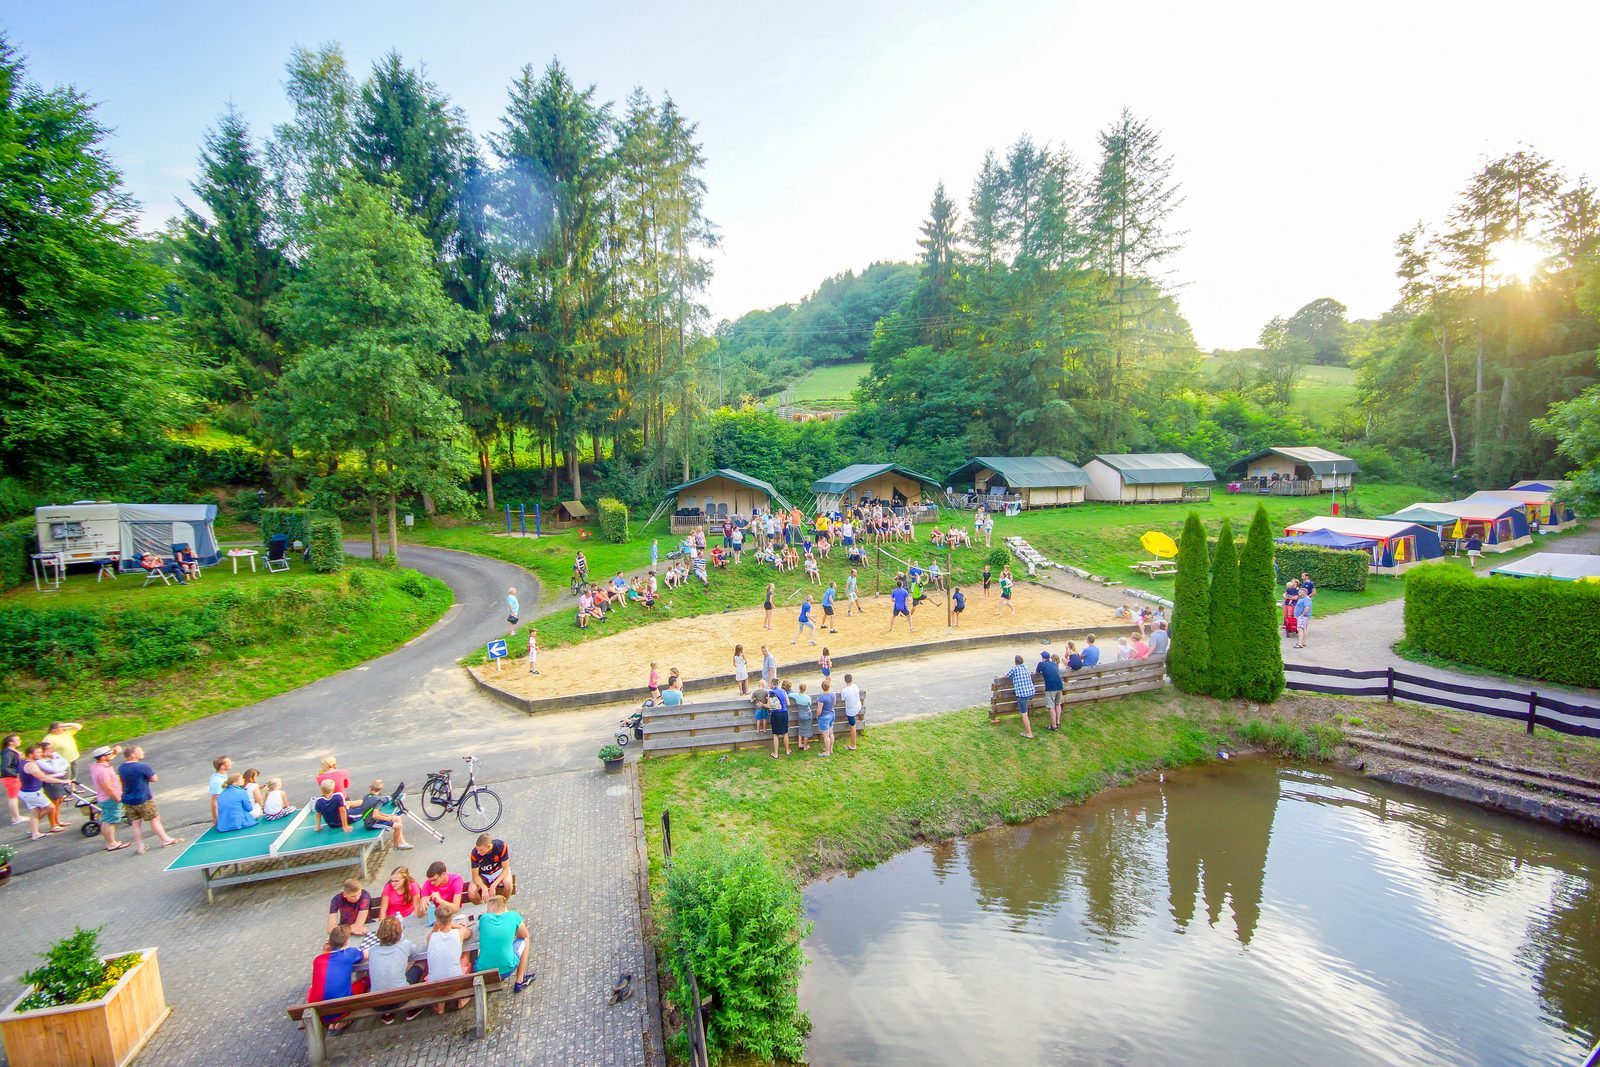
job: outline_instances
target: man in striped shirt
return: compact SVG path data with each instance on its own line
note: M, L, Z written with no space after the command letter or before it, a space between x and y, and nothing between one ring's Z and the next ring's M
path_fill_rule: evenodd
M1015 664L1008 673L1017 702L1025 737L1029 739L1034 738L1029 717L1029 701L1037 693L1032 678L1032 672L1025 664L1023 656L1017 655L1014 660Z

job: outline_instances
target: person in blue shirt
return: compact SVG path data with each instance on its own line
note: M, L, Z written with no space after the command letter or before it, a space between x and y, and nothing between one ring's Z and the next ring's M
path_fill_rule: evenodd
M1036 668L1044 683L1046 709L1050 716L1049 731L1059 731L1064 693L1064 685L1059 666L1047 651L1041 651L1041 659Z
M962 591L957 587L953 592L952 596L953 602L953 625L959 629L961 615L965 608L966 604L966 599Z
M661 693L661 705L666 706L677 706L683 703L683 696L680 679L674 679L670 685Z
M227 783L216 799L217 812L216 827L219 832L230 832L256 825L258 821L253 812L253 805L248 792L243 785L243 774L234 773L227 779Z
M800 607L798 619L797 636L790 644L797 644L800 637L809 629L814 636L815 626L810 617L812 609L812 596L807 593ZM809 640L809 644L817 644L813 635Z
M1086 644L1082 656L1084 667L1097 667L1100 661L1100 648L1095 644L1096 639L1094 634L1089 634L1086 639Z
M825 677L821 685L821 690L815 700L816 710L816 728L823 742L823 750L818 754L822 756L831 756L833 749L833 728L835 716L836 695L831 690L831 680Z
M781 736L785 756L790 753L789 729L790 681L784 680L774 687L771 693L773 700L769 718L773 747L773 759L779 759L779 740Z
M1311 594L1302 586L1301 594L1295 603L1294 616L1296 620L1298 633L1298 641L1291 647L1298 648L1306 648L1306 636L1313 610L1313 599Z
M1075 671L1082 670L1085 665L1083 654L1078 651L1074 642L1068 641L1068 655L1066 663L1069 671Z
M834 626L834 608L836 593L836 583L830 580L823 594L821 603L824 617L823 621L827 626L830 634L837 632Z
M910 608L910 594L903 584L897 584L891 594L891 599L893 605L889 632L893 631L896 618L903 616L907 618L909 631L914 633L914 626L911 619Z

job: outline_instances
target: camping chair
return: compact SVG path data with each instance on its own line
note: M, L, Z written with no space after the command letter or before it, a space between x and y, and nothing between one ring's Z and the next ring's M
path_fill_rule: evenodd
M172 558L185 570L185 577L189 580L199 580L203 569L199 566L198 559L193 552L191 546L187 543L177 543L172 545ZM193 560L185 560L182 556L186 553L191 556ZM193 572L188 569L191 561L193 565Z
M166 571L163 564L152 567L146 566L141 557L140 566L145 572L145 580L141 588L146 587L153 582L159 582L165 585L170 585L173 579Z
M290 563L288 557L288 550L289 542L286 534L275 534L268 539L269 550L266 564L269 572L286 571L290 570Z

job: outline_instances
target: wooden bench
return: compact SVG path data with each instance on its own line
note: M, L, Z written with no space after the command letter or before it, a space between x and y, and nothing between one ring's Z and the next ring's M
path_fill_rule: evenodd
M1164 655L1153 655L1125 664L1106 664L1070 672L1063 666L1064 704L1082 703L1163 688L1167 684ZM1018 707L1009 675L1003 675L993 679L988 717L991 723L997 722L1002 715L1018 713ZM1030 702L1030 714L1044 708L1042 677L1035 671L1033 679L1037 692Z
M770 744L770 729L764 719L758 726L749 696L736 696L702 703L645 708L642 726L644 732L643 751L645 755L683 753L704 750L732 751L744 747ZM848 734L848 722L841 701L836 706L834 731L836 738L842 730ZM790 736L799 737L798 717L790 707ZM866 710L867 690L861 689L862 707ZM815 709L818 692L809 692ZM862 721L857 730L864 733L868 724Z
M307 1032L309 1058L312 1065L326 1064L326 1016L339 1015L344 1020L352 1021L441 1004L448 1004L469 996L473 999L475 1012L474 1037L482 1040L487 1024L487 994L504 987L498 971L492 969L436 981L428 981L395 989L297 1005L287 1009L287 1014Z

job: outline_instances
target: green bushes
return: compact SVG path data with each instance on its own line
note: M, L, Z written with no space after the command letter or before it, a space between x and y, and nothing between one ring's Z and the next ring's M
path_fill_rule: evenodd
M274 508L260 508L260 524L262 543L267 544L272 536L279 534L286 534L291 545L297 541L309 545L310 525L316 513L304 508Z
M1245 545L1240 555L1240 695L1252 701L1270 704L1283 692L1285 685L1281 640L1278 629L1278 604L1273 566L1274 547L1273 532L1264 506L1259 506L1254 514Z
M1417 567L1407 574L1404 612L1406 643L1421 652L1505 674L1585 687L1600 687L1600 591L1600 584L1542 579L1481 578L1462 568L1436 564Z
M1269 703L1281 693L1284 683L1280 643L1277 634L1276 587L1271 570L1272 542L1266 509L1258 507L1242 557L1237 553L1230 520L1224 519L1213 551L1209 551L1206 535L1197 513L1189 513L1180 541L1167 672L1178 690L1226 699L1242 696Z
M1307 572L1319 588L1352 591L1360 591L1366 588L1371 559L1365 550L1353 549L1335 549L1309 545L1302 546L1291 544L1277 544L1276 553L1279 574L1285 584L1291 576L1296 578Z
M0 524L0 589L9 588L28 579L29 573L30 554L35 551L37 544L34 519L30 516Z
M610 497L603 497L598 502L598 522L602 539L612 544L625 544L629 539L629 515L627 505L621 501Z
M798 1008L797 990L804 959L800 943L808 931L800 888L794 878L777 866L765 850L751 843L732 844L720 838L708 836L682 849L668 870L662 902L663 959L677 978L667 997L683 1016L694 1011L684 965L691 967L703 997L711 997L714 1004L707 1023L707 1042L714 1052L739 1051L770 1060L804 1061L809 1021ZM679 1057L687 1059L687 1043L682 1032L675 1036Z
M994 548L990 551L985 561L997 575L1002 568L1010 564L1012 557L1008 548L1002 546Z
M338 519L331 516L317 515L308 522L308 535L305 541L311 552L311 568L318 573L330 573L341 569L344 559L342 525Z

